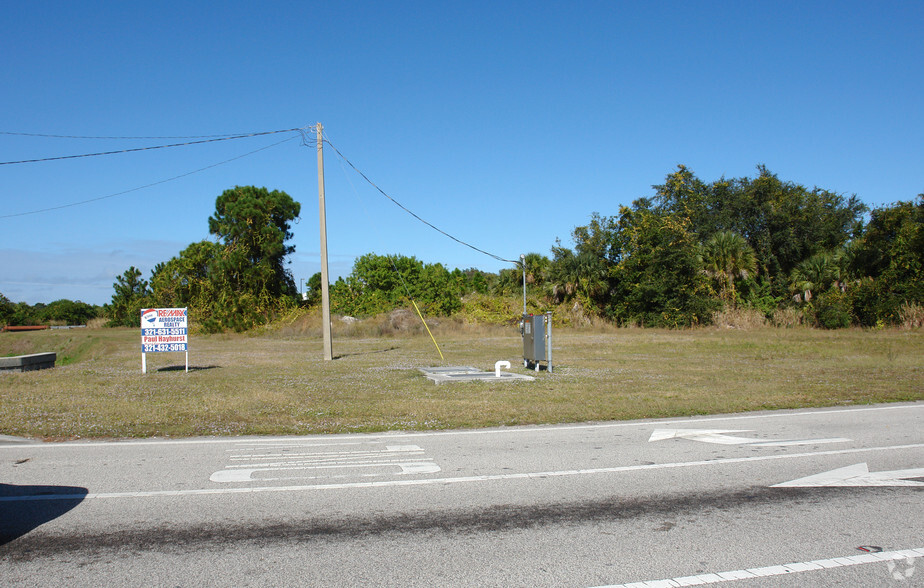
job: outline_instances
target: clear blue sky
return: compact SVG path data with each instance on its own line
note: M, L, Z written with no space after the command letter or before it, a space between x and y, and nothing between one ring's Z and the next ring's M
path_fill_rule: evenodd
M188 136L285 129L322 123L331 142L385 192L445 231L507 259L529 251L548 254L557 237L569 246L571 230L595 212L613 216L682 163L705 181L754 175L756 164L765 164L782 179L856 196L871 206L912 199L924 189L924 2L723 2L191 2L19 2L6 5L0 47L0 132L100 136ZM320 270L316 151L294 140L178 180L79 206L0 219L0 293L31 304L65 298L100 304L110 301L114 279L131 265L149 271L194 241L209 238L207 221L219 193L238 184L283 190L302 203L301 221L294 226L292 270L297 282ZM0 217L107 196L179 176L267 146L295 134L100 157L0 166ZM406 215L352 172L328 148L325 159L331 274L348 275L354 259L367 252L404 254L448 266L496 271L506 265L457 244ZM0 162L173 143L177 140L111 141L43 138L4 134L0 136Z

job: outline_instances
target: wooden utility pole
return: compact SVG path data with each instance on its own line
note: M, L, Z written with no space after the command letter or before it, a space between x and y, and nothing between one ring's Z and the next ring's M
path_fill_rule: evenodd
M322 127L321 122L316 124L316 134L318 165L319 206L320 228L321 266L322 314L323 350L325 362L332 360L331 322L330 315L329 284L326 224L324 173Z

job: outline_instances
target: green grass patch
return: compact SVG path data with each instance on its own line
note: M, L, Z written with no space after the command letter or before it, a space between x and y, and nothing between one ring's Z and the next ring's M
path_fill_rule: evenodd
M0 334L0 355L58 351L60 360L56 369L0 375L0 434L54 439L163 436L337 433L362 431L417 430L666 417L759 410L924 400L924 334L919 330L837 330L790 329L596 330L557 329L554 333L554 374L540 372L535 382L461 382L436 385L422 377L417 368L440 365L472 365L490 372L496 360L509 360L516 371L526 373L521 366L522 343L516 328L443 324L433 329L446 360L441 361L428 335L416 333L374 337L350 335L338 325L334 340L335 361L323 362L320 338L312 332L289 327L256 335L192 335L190 342L190 373L183 372L183 354L147 354L149 374L141 374L140 335L137 329L95 329L78 333L47 331Z

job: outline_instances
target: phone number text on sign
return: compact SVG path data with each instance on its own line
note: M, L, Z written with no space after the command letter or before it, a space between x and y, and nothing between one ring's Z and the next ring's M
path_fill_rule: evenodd
M181 335L183 336L187 335L187 328L142 328L142 337L165 336L177 336Z
M182 352L187 350L187 343L161 343L159 344L142 344L142 353L161 352Z

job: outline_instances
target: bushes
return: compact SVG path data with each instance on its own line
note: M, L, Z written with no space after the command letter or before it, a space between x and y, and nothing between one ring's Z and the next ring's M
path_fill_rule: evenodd
M619 231L615 237L620 256L619 262L609 271L612 281L607 312L620 324L637 323L643 326L676 328L708 324L720 303L714 296L707 277L703 270L695 235L690 232L688 219L672 215L662 215L643 208L629 209L624 207L618 225Z
M24 302L14 303L0 292L0 327L8 325L14 326L35 325L85 325L100 315L103 309L80 301L72 301L68 299L62 299L54 301L46 305L41 303L31 306Z
M414 300L426 315L448 316L462 308L461 299L465 289L465 275L460 271L449 272L440 264L425 264L416 258L399 255L383 256L370 253L355 260L351 274L344 279L339 279L331 287L331 310L335 313L353 316L370 317L409 305L409 300Z
M474 324L509 324L517 321L522 313L522 299L511 296L503 297L473 293L466 296L462 299L461 309L454 315L465 323Z
M815 310L817 325L829 329L847 328L852 324L851 307L849 297L837 287L833 287L820 296Z

